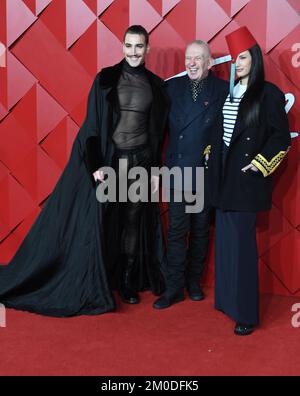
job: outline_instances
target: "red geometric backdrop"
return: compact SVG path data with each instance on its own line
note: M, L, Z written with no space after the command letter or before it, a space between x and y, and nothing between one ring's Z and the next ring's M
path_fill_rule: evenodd
M0 262L7 263L12 257L31 226L58 179L68 159L73 141L85 116L87 95L95 74L102 68L117 62L122 58L122 38L124 30L131 24L143 24L150 33L150 42L152 49L147 61L148 67L165 79L184 70L184 49L187 43L197 38L208 41L215 57L228 55L224 36L241 25L247 25L263 48L268 79L276 84L287 94L291 132L300 131L300 0L0 0L0 100ZM258 236L260 253L260 269L261 291L276 294L300 296L300 138L295 138L288 158L281 167L274 178L273 208L271 212L259 216ZM213 284L213 246L205 279L208 284ZM216 74L228 79L228 64L215 67ZM1 67L4 58L6 67Z

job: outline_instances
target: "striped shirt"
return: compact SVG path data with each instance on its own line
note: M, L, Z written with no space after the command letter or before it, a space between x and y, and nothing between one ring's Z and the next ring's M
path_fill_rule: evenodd
M224 143L229 147L231 140L235 125L241 100L247 88L247 85L241 85L240 82L234 87L233 96L233 102L230 102L230 95L228 95L223 107L223 131L224 129L223 139Z

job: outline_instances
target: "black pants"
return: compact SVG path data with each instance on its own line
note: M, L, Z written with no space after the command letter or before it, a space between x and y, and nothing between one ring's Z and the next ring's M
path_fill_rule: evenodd
M128 200L127 202L118 202L122 220L121 221L122 225L121 238L121 253L129 257L133 257L137 255L139 251L139 238L140 220L142 212L147 204L147 202L137 201L139 202L132 202ZM151 156L150 148L147 146L141 146L134 149L116 150L114 155L113 166L116 171L117 177L117 187L119 184L119 178L126 177L130 169L137 166L144 167L150 176ZM119 170L119 160L121 159L128 161ZM138 182L135 180L128 180L128 190L132 184ZM150 188L149 184L147 188Z
M256 213L252 212L236 212L228 211L224 212L218 209L216 211L216 239L215 276L215 307L223 312L237 322L252 325L259 323L259 303L258 280L258 256L256 238Z
M168 246L167 247L167 268L166 273L167 289L171 291L181 289L185 286L185 282L199 282L203 271L207 254L209 241L210 217L210 209L205 209L199 213L186 213L185 208L187 204L183 197L182 202L174 202L174 190L171 190L169 208Z

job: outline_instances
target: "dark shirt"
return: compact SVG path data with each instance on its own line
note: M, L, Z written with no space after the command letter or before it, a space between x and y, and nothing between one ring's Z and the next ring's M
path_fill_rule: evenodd
M122 73L117 87L121 116L119 122L113 135L113 139L118 149L130 149L147 143L147 135L149 111L150 110L153 98L151 87L147 78L144 65L137 67L132 67L124 60Z
M196 102L198 98L202 93L206 91L207 82L209 78L210 74L208 76L201 80L193 80L189 79L189 81L190 89L193 101Z

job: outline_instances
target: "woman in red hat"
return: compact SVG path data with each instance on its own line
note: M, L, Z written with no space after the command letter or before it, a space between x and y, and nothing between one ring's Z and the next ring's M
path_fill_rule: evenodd
M252 333L259 320L258 259L256 236L256 212L271 210L272 174L287 153L291 142L287 117L285 110L285 96L274 84L265 81L262 51L247 28L243 27L225 37L234 63L232 67L232 83L236 71L237 79L235 85L231 83L231 90L224 104L222 115L217 122L214 135L205 152L207 162L208 186L210 203L216 208L216 246L215 279L215 307L231 317L236 323L234 332L238 335L247 335Z

